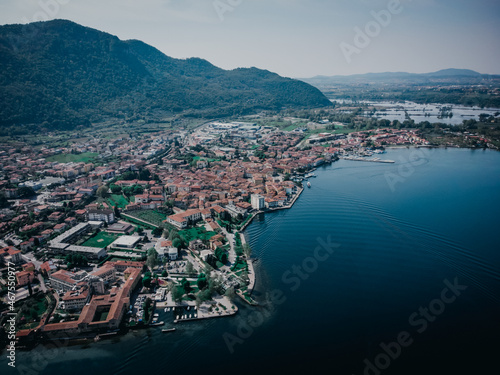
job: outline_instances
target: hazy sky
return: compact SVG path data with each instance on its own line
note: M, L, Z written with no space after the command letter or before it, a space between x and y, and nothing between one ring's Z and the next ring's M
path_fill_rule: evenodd
M500 0L399 0L375 0L0 0L0 24L23 23L44 19L63 18L116 35L122 39L138 39L154 46L170 56L181 58L190 57L201 57L220 67L228 69L253 66L273 71L285 76L296 77L393 71L428 72L450 67L473 69L483 73L500 73ZM359 30L370 35L359 37ZM378 20L372 15L382 11Z

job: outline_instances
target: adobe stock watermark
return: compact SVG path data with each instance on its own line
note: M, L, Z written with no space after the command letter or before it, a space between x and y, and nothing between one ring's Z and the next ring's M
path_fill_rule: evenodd
M216 0L213 2L213 6L221 22L222 22L226 19L224 15L228 12L233 12L236 8L242 4L244 0Z
M277 306L284 304L287 299L283 290L279 289L275 289L266 293L265 303L259 308L257 308L245 316L239 315L236 331L233 333L225 332L222 337L230 353L234 354L236 345L242 345L246 339L250 338L257 328L261 326L265 323L266 319L270 317L275 310ZM313 251L311 255L305 258L300 265L294 265L289 269L283 273L281 280L285 285L289 285L289 290L293 292L299 289L303 281L307 280L311 275L319 269L320 264L330 258L335 251L340 245L331 241L331 236L328 236L326 240L319 238L317 239L318 245Z
M400 157L397 169L397 172L386 172L384 175L387 183L392 192L396 192L396 184L404 182L411 176L415 173L416 167L427 163L428 161L429 149L425 148L416 148L411 151L407 159L403 157Z
M353 29L355 33L352 44L348 43L344 41L339 44L339 46L348 64L352 62L353 53L359 55L362 51L370 45L373 39L379 36L383 29L389 26L394 16L400 14L404 8L400 0L388 0L387 9L383 9L379 11L372 10L370 13L373 19L367 22L363 29L357 26Z
M18 47L23 40L35 37L39 31L38 26L31 23L35 22L46 21L56 18L61 10L61 6L67 5L71 0L39 0L38 3L40 10L34 13L30 18L24 17L20 20L23 25L22 30L22 34L18 36L9 35L10 42L13 49L17 52L19 48Z
M422 334L428 329L429 325L437 320L437 318L445 312L446 306L454 302L468 287L459 283L456 277L453 283L446 279L444 281L445 287L441 292L439 297L431 301L426 307L420 306L418 310L409 316L408 321L410 326L416 328L416 334ZM381 375L383 371L388 369L394 361L400 357L404 349L410 347L414 342L414 336L407 330L399 332L395 340L387 344L383 342L379 345L381 350L379 354L372 359L365 358L363 362L364 368L363 375Z

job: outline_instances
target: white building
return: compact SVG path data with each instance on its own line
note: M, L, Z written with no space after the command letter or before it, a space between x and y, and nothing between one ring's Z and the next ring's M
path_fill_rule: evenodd
M110 246L110 248L125 249L132 249L140 242L141 238L142 237L136 236L119 236Z
M262 196L258 194L252 194L251 197L251 202L252 208L256 210L260 210L265 208L265 198Z

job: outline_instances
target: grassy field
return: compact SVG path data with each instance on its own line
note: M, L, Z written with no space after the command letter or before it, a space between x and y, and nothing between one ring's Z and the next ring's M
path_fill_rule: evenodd
M152 224L158 226L165 220L166 220L167 216L166 214L153 210L141 210L137 211L134 211L127 214L134 217L144 221Z
M101 232L84 242L82 246L86 246L99 248L103 248L109 245L116 240L119 236L119 235L110 234L105 232Z
M112 206L117 206L120 208L125 208L129 203L129 201L122 195L117 194L113 194L107 199L107 203Z
M52 162L66 163L73 162L84 162L86 163L96 158L98 155L97 153L93 153L87 152L88 153L74 154L60 154L51 156L45 159L47 160L45 161Z
M211 238L213 236L217 234L216 232L208 232L202 227L194 227L196 228L192 228L185 230L180 231L179 234L182 238L183 237L186 242L189 242L196 239L207 240Z

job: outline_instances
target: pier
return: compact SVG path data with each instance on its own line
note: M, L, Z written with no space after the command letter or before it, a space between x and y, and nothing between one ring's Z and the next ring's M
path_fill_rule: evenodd
M345 160L356 161L370 162L383 163L395 163L395 161L391 160L385 160L377 158L366 158L360 157L346 156L348 157L343 157L341 158Z

